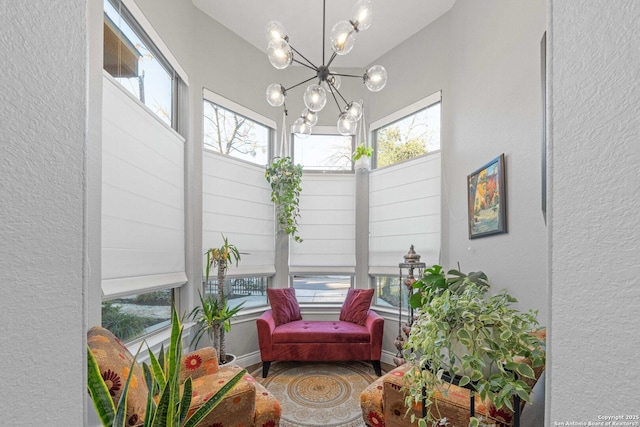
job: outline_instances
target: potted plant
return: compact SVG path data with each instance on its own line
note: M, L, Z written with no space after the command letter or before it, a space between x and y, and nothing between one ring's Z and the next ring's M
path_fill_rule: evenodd
M374 151L372 147L367 147L363 142L356 147L354 152L352 156L352 160L356 163L355 164L356 169L368 169L370 166L370 160Z
M195 307L188 316L197 323L199 328L191 342L197 346L202 336L206 333L218 355L220 364L224 364L233 360L233 356L226 353L225 340L225 333L230 332L231 318L239 312L244 302L239 304L232 308L229 307L225 293L225 280L227 271L231 263L235 262L237 266L241 258L240 253L236 246L229 243L228 239L223 235L223 245L218 248L210 248L205 253L206 257L205 276L206 283L208 283L212 268L217 268L217 297L210 296L203 297L200 293L200 306Z
M420 291L410 302L418 311L405 347L407 358L417 369L407 373L407 407L423 399L423 387L426 391L425 404L428 408L426 419L419 419L419 426L424 427L430 422L439 422L439 417L430 410L437 391L445 393L449 385L444 378L457 378L459 386L471 385L483 401L489 399L498 410L504 406L513 411L512 397L515 393L523 400L528 402L531 389L521 378L535 378L533 369L544 365L545 359L542 343L531 332L538 328L537 311L523 313L511 307L517 300L504 291L492 296L486 295L489 285L484 273L472 273L467 276L456 270L449 271L449 278L440 270L434 269L416 287ZM478 425L479 419L471 418L471 425ZM529 359L530 364L522 362L519 356Z
M302 174L302 165L295 165L290 157L283 157L281 158L275 158L271 164L266 168L265 177L272 189L271 198L275 205L278 220L279 230L283 231L292 237L296 242L303 242L298 233L298 228L299 208Z
M224 338L224 334L230 332L231 323L231 319L239 312L243 305L244 301L232 308L223 300L221 304L218 299L210 295L203 297L200 292L200 306L195 307L190 314L189 317L197 323L197 330L192 339L191 345L196 347L205 333L219 356L219 363L223 364L233 362L233 356L222 350L222 341Z
M192 377L187 378L181 386L179 379L180 375L182 350L182 335L183 329L174 307L172 318L172 328L169 346L165 354L164 346L157 357L149 350L151 366L143 363L143 368L146 386L148 390L144 423L144 427L158 426L165 427L194 427L208 415L222 400L225 396L245 374L247 370L242 370L228 382L203 405L190 415L189 411L192 394ZM134 370L133 366L131 367L118 402L113 401L106 383L102 376L97 361L87 345L88 381L88 389L100 420L103 426L113 426L124 427L127 423L126 414L128 393ZM134 365L138 355L134 357Z

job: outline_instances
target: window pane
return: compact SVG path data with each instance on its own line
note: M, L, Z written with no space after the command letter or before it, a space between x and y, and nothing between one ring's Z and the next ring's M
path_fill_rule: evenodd
M303 140L294 135L293 142L294 163L302 165L304 170L311 171L352 171L352 166L353 136L331 135L311 135Z
M265 276L260 276L256 277L225 278L225 296L230 307L234 307L244 301L243 308L246 308L267 305L266 290L268 286L268 278ZM205 295L210 294L217 297L217 279L209 281L205 286Z
M172 289L129 296L102 302L102 326L109 330L123 342L128 342L167 326L171 324Z
M377 167L383 167L416 157L440 149L440 122L441 106L439 102L426 108L381 128L375 131Z
M352 277L343 275L293 275L293 287L296 291L296 297L299 303L343 303L349 288L351 287Z
M174 88L173 71L168 71L158 60L149 46L127 21L125 17L108 0L104 0L105 17L104 22L104 69L132 94L148 107L166 123L172 127L173 86Z
M376 276L374 278L376 291L375 294L376 296L375 305L386 307L391 307L398 308L401 300L402 302L402 309L408 309L407 298L408 290L404 286L401 290L398 277L386 276Z
M211 102L205 100L203 105L204 117L204 141L205 147L220 153L261 165L266 165L268 161L268 153L270 129L266 126L235 113Z

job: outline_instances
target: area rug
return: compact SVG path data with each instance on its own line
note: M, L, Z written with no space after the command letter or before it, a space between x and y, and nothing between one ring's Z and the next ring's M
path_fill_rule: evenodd
M361 427L365 425L362 419L360 404L360 393L377 378L371 364L362 362L273 362L267 379L262 378L261 369L254 371L253 376L280 400L282 411L280 427Z

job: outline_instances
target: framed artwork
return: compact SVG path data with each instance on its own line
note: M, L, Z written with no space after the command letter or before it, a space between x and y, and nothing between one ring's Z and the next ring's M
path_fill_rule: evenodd
M506 203L505 158L502 154L471 174L467 178L468 206L468 221L469 239L477 238L507 232Z

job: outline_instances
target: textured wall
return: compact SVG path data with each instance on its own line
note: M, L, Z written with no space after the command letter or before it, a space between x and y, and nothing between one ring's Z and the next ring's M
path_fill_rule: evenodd
M0 102L0 174L2 181L0 188L0 325L0 360L2 425L18 426L53 425L83 425L84 412L82 402L86 395L84 351L85 327L85 286L83 282L84 188L86 181L85 160L85 131L87 116L87 36L86 23L87 1L11 2L3 0L0 4L0 51L2 55Z
M598 415L639 414L640 375L635 363L640 353L640 317L637 312L640 305L640 257L637 252L640 241L640 184L638 180L638 166L640 162L640 25L640 2L634 1L579 0L570 2L552 1L551 6L551 126L552 144L550 241L551 297L551 333L550 350L552 363L547 418L548 423L572 421L597 421Z

